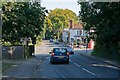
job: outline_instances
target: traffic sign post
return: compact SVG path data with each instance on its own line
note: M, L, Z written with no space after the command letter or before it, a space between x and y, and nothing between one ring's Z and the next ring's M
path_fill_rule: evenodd
M21 41L24 49L24 58L28 58L29 56L29 52L28 45L28 41L30 41L30 38L21 38L20 41L20 43Z

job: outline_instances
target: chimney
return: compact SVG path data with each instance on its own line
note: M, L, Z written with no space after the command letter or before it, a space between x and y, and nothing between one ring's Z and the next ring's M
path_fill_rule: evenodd
M73 20L70 20L70 24L69 27L72 28L73 28Z

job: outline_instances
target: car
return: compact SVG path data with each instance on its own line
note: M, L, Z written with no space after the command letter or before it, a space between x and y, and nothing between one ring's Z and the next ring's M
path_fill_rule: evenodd
M53 42L53 39L50 39L49 42Z
M59 44L59 40L58 42L57 40L53 43L58 44Z
M74 54L74 52L72 48L70 47L66 47L66 48L69 53L70 54Z
M69 64L69 53L68 53L66 48L53 48L52 51L48 52L50 53L50 62L51 64L56 63L60 63L58 62L63 63Z

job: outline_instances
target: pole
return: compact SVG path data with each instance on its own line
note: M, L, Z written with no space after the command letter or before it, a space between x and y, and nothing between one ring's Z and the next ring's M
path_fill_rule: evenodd
M2 40L1 42L2 38L2 10L0 8L0 49L1 51L0 52L2 53ZM0 61L2 59L2 55L1 53L0 56Z
M44 24L43 36L45 40L45 38L46 28L46 24Z
M0 10L0 33L1 33L2 30L1 29L2 29L2 17L1 18L2 10ZM0 38L2 37L0 36ZM0 35L2 35L0 34Z
M58 31L58 41L59 39L59 29Z
M88 35L86 31L86 54L87 52L87 45L88 47L87 42L87 35Z
M86 38L86 54L87 52L87 36Z

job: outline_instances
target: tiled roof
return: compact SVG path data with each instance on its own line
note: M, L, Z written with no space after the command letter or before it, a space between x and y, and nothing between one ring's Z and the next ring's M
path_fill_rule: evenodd
M82 29L83 28L83 24L81 22L77 22L79 23L74 24L73 28L78 29Z

